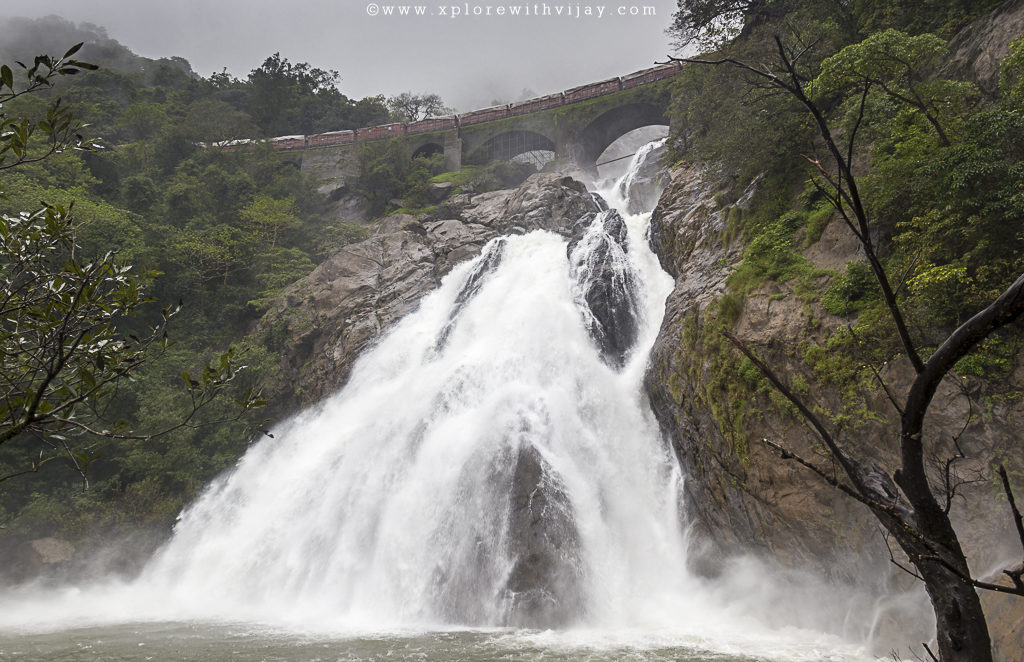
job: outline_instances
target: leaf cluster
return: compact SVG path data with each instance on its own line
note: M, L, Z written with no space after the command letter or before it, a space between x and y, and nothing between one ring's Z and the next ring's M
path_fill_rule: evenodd
M57 98L46 110L44 117L32 120L26 117L12 116L0 109L0 170L12 168L22 164L40 161L67 148L93 149L93 142L84 138L80 132L83 126L76 121L71 110ZM18 61L15 65L21 69L21 76L17 77L11 67L6 64L0 65L0 107L25 95L52 88L57 78L97 69L96 65L71 58L82 48L83 44L79 43L71 47L61 58L54 58L48 55L38 55L30 67ZM32 140L41 135L42 140ZM39 149L32 149L38 143Z

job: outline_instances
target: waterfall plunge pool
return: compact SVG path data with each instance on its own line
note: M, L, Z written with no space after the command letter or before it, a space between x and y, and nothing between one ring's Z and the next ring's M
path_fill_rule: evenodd
M420 632L391 632L346 636L305 635L274 628L263 628L249 624L154 622L83 628L46 633L0 634L0 660L27 662L136 662L148 661L229 662L480 662L503 660L514 662L750 662L759 661L812 662L850 662L867 659L836 651L828 640L796 649L782 637L773 645L760 640L757 654L750 654L748 642L701 641L698 637L689 642L669 634L662 636L652 632L616 633L586 630L546 631L508 630L475 630Z

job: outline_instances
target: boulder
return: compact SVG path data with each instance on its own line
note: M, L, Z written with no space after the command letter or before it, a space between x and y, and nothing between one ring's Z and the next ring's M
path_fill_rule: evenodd
M451 182L440 182L438 183L432 183L428 186L427 191L428 198L435 203L440 202L447 198L454 190L454 184Z
M960 31L949 43L950 56L943 70L943 74L950 77L965 78L975 81L984 92L994 95L998 87L1000 63L1009 52L1009 44L1024 32L1024 5L1017 0L1007 0L998 8L984 17L978 19Z

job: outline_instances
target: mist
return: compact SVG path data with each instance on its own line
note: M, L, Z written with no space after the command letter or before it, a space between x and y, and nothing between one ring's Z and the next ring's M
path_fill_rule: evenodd
M437 93L458 112L486 106L495 100L516 100L527 89L541 95L647 68L670 52L669 41L664 32L672 20L676 0L608 0L608 4L568 1L479 0L468 3L422 3L423 15L394 15L402 5L423 0L365 2L361 0L297 0L286 4L272 0L182 0L174 3L120 0L95 0L89 3L55 0L41 7L24 6L17 10L29 19L54 14L83 25L84 32L101 40L112 39L147 58L182 57L204 77L223 70L242 78L276 51L290 60L341 72L340 90L353 99L377 95L394 96L404 91ZM38 31L22 20L0 33L0 51L29 58L45 50L56 51L69 45L70 30ZM506 13L513 6L519 7L519 17ZM499 6L507 11L502 17L496 13Z

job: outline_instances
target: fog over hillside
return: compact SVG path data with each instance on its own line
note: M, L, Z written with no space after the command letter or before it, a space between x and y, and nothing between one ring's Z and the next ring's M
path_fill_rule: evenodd
M56 0L45 5L20 7L10 14L37 18L54 13L76 23L102 41L112 38L139 54L154 59L176 56L186 58L197 73L206 76L224 69L242 78L275 51L292 61L341 72L341 91L353 98L379 94L392 96L404 91L436 92L460 111L480 107L497 98L515 100L525 88L544 94L645 68L670 51L665 33L676 5L675 0L616 0L616 4L491 2L424 4L424 16L384 16L390 4L355 0L299 0L288 3L266 0L183 1L171 3L119 0L97 0L87 3ZM0 51L47 48L73 34L68 25L44 35L34 33L23 21L0 33ZM471 16L475 10L498 6L537 9L537 14L514 16ZM461 5L459 15L452 16L455 5Z

